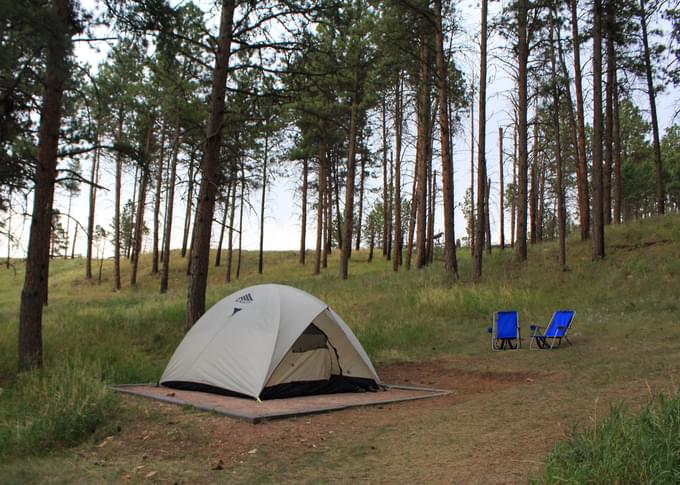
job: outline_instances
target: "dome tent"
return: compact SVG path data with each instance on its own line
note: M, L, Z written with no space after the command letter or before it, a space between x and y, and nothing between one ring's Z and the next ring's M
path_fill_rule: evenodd
M301 395L378 389L380 380L369 358L359 342L345 323L328 305L304 291L284 285L264 284L239 290L218 302L203 315L185 336L170 360L160 380L160 384L169 387L248 396L259 399L281 398Z

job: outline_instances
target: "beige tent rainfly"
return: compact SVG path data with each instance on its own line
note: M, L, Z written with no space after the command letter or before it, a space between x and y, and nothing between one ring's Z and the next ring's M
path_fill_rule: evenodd
M246 288L226 297L217 303L199 319L177 348L160 380L161 385L181 389L198 390L263 399L278 398L312 394L373 390L380 388L380 380L368 356L345 322L326 304L304 291L284 285L266 284Z

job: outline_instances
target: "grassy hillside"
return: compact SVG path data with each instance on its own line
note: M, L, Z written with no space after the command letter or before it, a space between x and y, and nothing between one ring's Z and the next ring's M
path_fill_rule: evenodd
M557 246L553 242L530 247L529 263L517 265L510 250L498 251L485 259L484 278L480 283L472 283L468 250L459 251L461 280L449 285L439 261L426 270L392 273L390 264L379 258L367 264L365 252L353 253L349 281L338 280L336 255L323 275L311 277L311 265L299 266L294 252L266 253L264 275L257 275L256 253L244 253L240 280L224 284L224 267L211 269L207 306L239 288L263 282L279 282L302 288L330 304L348 323L379 367L396 362L453 359L478 372L531 372L565 376L544 389L569 405L556 413L565 423L587 420L593 399L609 402L626 401L635 409L648 398L637 383L646 382L649 389L667 389L677 381L680 329L677 321L680 268L680 217L670 216L607 229L607 259L598 263L590 262L590 244L571 239L568 246L568 271L561 272L557 264ZM150 260L142 259L139 285L129 287L128 263L124 261L123 290L112 292L112 262L105 262L102 284L86 282L82 260L53 260L50 270L50 297L44 320L45 372L38 376L16 378L16 335L23 270L0 270L0 387L6 390L0 397L0 454L5 430L5 454L29 449L42 431L35 431L24 444L8 431L42 410L19 412L20 402L40 393L47 399L62 385L60 379L85 382L83 389L72 389L73 402L96 391L97 383L156 382L183 333L186 282L184 260L173 253L169 294L158 295L158 278L149 274ZM521 352L510 355L490 353L486 328L495 309L518 309L525 337L530 323L544 323L556 308L576 309L572 347L552 353ZM115 417L120 401L103 394L91 402L91 422L71 425L78 430L52 430L58 447L74 444ZM519 409L530 399L541 399L540 385L510 395ZM341 459L325 456L321 464L342 469ZM493 401L478 402L478 411L493 410ZM48 442L39 449L50 449Z

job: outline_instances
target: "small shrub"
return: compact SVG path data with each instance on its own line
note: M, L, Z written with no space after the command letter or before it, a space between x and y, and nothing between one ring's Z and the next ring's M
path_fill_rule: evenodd
M80 359L68 359L48 371L34 371L25 373L19 376L15 384L0 395L0 455L35 454L59 447L76 445L85 437L91 434L106 421L115 408L118 398L104 386L101 379L102 373L99 365L84 362Z
M587 430L573 431L567 442L557 444L546 459L544 476L538 481L548 483L641 483L670 484L680 483L680 393L671 398L662 397L646 407L636 416L628 416L621 407L614 408L604 421Z

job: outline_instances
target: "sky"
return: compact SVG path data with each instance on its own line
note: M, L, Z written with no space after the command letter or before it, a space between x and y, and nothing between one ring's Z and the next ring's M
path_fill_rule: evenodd
M487 170L492 182L490 199L492 234L493 243L497 243L499 238L498 127L509 127L512 120L508 94L514 87L497 58L504 56L498 36L489 39L489 69L486 138ZM300 242L300 201L296 188L301 178L298 172L295 176L274 178L266 195L264 248L268 250L297 250ZM457 56L458 64L468 78L478 78L479 54L475 49L479 44L479 8L477 4L466 2L458 5L462 32L454 39L463 46ZM456 207L462 201L465 190L470 185L470 118L466 112L454 141L454 184ZM111 190L98 192L96 223L108 230L113 217L113 165L109 154L102 165L99 184ZM186 173L180 171L178 175L179 185L176 193L171 247L175 249L181 246L185 206ZM658 107L661 133L672 124L679 98L677 89L670 88L659 96ZM243 249L257 249L259 241L259 213L249 207L244 214ZM89 44L81 42L76 45L76 54L79 59L95 66L102 60L107 50L107 44L99 43L99 53ZM85 227L87 223L89 187L83 185L81 194L73 199L71 214ZM13 228L21 244L11 248L13 257L24 257L31 221L27 219L22 223L14 217ZM129 170L124 174L122 201L132 198L134 173ZM55 206L65 214L69 203L66 191L58 187L55 196ZM306 247L313 248L315 244L314 214L309 212ZM456 208L456 238L467 236L461 210ZM443 219L440 193L436 214L435 233L443 229ZM80 230L76 242L76 254L85 254L85 234ZM403 177L403 190L410 192L412 178L409 167ZM645 96L640 91L636 96L637 103L646 114L648 104ZM504 165L506 185L511 179L512 162L507 157ZM251 203L259 212L261 190L251 194ZM367 182L370 187L381 188L380 170L375 170L376 178ZM512 131L508 128L504 140L506 154L512 146ZM490 19L505 3L505 1L490 3ZM91 159L82 160L83 175L89 179ZM149 201L146 214L146 224L151 228L152 206ZM509 212L505 211L506 241L509 241ZM404 155L405 160L413 160L413 147L408 147ZM144 250L151 250L151 233L144 241ZM364 206L368 207L379 194L370 194ZM584 76L590 75L590 66L584 61ZM110 242L104 249L107 256L112 254ZM217 244L218 232L214 228L213 247ZM376 139L372 150L377 153L380 141ZM585 60L590 56L586 47L581 57ZM93 0L83 1L85 8L91 7ZM71 222L70 231L72 241L74 226ZM475 123L478 116L475 99ZM6 241L0 240L0 245L6 248ZM30 213L31 202L29 197L27 209ZM309 197L312 201L316 194L310 193ZM583 85L589 86L587 77ZM435 168L439 161L435 158Z

